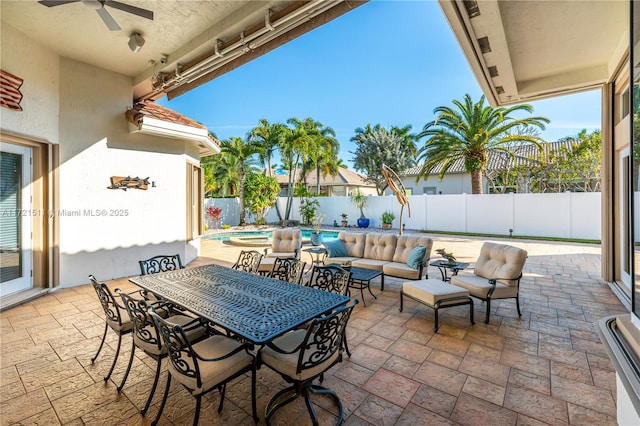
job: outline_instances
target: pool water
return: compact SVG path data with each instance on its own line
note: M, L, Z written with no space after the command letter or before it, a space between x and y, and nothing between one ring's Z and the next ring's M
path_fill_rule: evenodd
M229 241L230 238L250 238L254 237L257 238L261 237L272 238L272 231L245 231L243 232L233 232L222 234L210 234L203 237L204 239L219 241ZM326 231L322 230L321 232L324 241L332 240L338 238L339 231ZM302 239L309 239L313 231L309 229L302 229Z

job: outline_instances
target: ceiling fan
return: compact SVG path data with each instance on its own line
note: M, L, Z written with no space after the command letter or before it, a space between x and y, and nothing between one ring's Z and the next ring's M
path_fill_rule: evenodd
M129 5L113 0L43 0L38 2L44 6L51 7L58 6L70 3L82 2L85 5L96 10L96 11L110 31L117 31L121 29L120 27L104 7L109 6L138 16L153 20L153 12L148 10Z

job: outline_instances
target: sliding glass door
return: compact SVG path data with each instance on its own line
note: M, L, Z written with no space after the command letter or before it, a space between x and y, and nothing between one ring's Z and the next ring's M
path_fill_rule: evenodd
M32 226L33 212L31 208L31 188L32 172L31 167L32 159L31 148L12 144L0 143L0 296L4 296L32 288Z

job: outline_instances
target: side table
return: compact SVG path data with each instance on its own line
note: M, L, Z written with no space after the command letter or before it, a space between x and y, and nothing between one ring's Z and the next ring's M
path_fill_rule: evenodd
M446 260L438 260L433 262L428 265L437 267L441 273L442 281L447 282L451 281L451 276L457 275L459 271L463 270L469 266L469 263L459 262L451 263ZM451 270L451 275L447 274Z
M326 248L322 247L312 247L301 250L308 253L309 253L311 258L311 270L316 265L324 265L324 259L327 253Z

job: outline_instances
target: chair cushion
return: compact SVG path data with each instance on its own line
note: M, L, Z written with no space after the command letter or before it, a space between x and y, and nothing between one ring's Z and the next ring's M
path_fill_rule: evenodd
M283 354L265 346L261 351L261 360L272 369L287 376L297 380L305 380L319 375L332 365L339 355L339 351L337 351L324 361L319 364L307 369L302 370L299 374L296 372L299 356L299 352L297 351L291 354ZM273 344L286 351L292 351L303 341L307 331L306 329L299 329L285 334L273 340ZM315 349L312 345L305 353L305 355L311 355ZM313 343L313 336L308 340ZM303 362L309 361L308 357Z
M276 257L263 257L260 264L258 268L258 272L267 272L271 271L276 259Z
M300 229L274 229L272 236L272 252L285 253L293 253L300 249L302 245L302 237Z
M422 266L426 251L426 247L420 246L415 246L412 250L407 260L407 265L413 269L418 269Z
M488 293L492 286L489 283L487 278L480 277L469 272L461 271L458 275L451 276L451 283L455 285L469 290L470 294L479 298L486 299ZM496 288L492 294L491 299L509 298L516 297L518 293L518 288L513 286L506 285L498 281L496 284Z
M126 309L117 306L122 324L120 324L116 321L113 321L107 318L106 319L108 325L115 331L122 334L132 331L133 325L129 316Z
M197 387L197 382L195 377L188 377L176 369L171 361L167 368L173 378L191 390L192 394L196 395L211 389L251 364L253 359L251 355L242 350L229 357L219 361L206 361L198 360L202 383L202 387ZM215 335L193 345L194 351L204 358L215 358L220 357L232 351L240 346L240 343L226 336ZM184 357L180 359L193 369L193 359Z
M527 252L519 248L507 245L488 242L484 242L474 269L474 274L479 277L486 278L505 278L499 282L509 286L517 286L517 278L521 275L527 256Z
M283 258L296 258L297 254L298 253L291 251L293 252L269 252L266 256L262 257L272 258L274 259L278 257Z
M427 304L433 306L440 300L454 298L463 299L469 297L469 292L465 289L444 282L440 280L432 279L415 281L403 283L403 293ZM447 302L443 302L440 306L459 302L459 299Z
M405 263L394 262L390 262L383 265L382 269L384 274L388 276L392 276L402 278L415 280L420 278L419 274L419 270L411 268Z
M337 239L325 242L324 241L323 245L327 250L327 257L331 258L334 257L344 257L348 256L347 251L343 243L340 239Z

